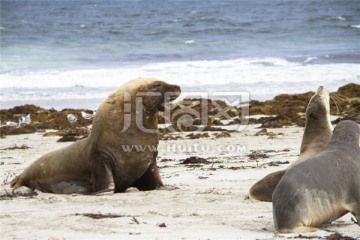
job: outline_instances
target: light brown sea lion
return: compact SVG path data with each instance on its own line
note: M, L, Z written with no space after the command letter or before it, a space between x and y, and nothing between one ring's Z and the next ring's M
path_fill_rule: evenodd
M349 212L353 214L360 226L360 127L357 123L347 120L339 123L336 127L333 135L330 141L320 154L294 166L287 171L282 178L275 189L273 195L273 212L274 224L277 231L282 232L302 232L315 231L317 226L333 221L339 218Z
M114 192L122 192L131 187L135 187L141 190L153 190L163 185L158 170L156 162L158 139L158 111L164 111L164 101L176 99L181 91L178 85L171 85L159 80L139 78L126 83L107 98L99 107L93 121L93 125L90 136L85 139L78 141L67 147L46 154L34 162L10 183L14 190L20 187L24 186L45 192L60 193L79 193L88 194L108 190L114 187Z
M300 155L288 168L288 169L297 164L309 158L317 155L325 146L330 141L332 134L332 127L330 119L330 101L329 94L326 88L320 86L317 91L310 100L306 110L306 123L300 151ZM286 173L287 169L271 173L267 175L252 186L249 192L249 197L256 200L271 202L274 189L284 174Z

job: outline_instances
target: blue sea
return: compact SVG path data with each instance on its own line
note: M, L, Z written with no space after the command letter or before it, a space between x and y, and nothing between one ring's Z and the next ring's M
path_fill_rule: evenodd
M1 39L0 52L1 56L0 71L0 108L7 108L26 103L59 109L67 107L95 109L112 91L127 81L139 77L155 77L181 86L184 92L246 91L252 99L265 100L282 93L297 93L317 90L318 85L325 85L331 92L348 83L360 83L360 0L168 0L0 0L1 14L0 29Z

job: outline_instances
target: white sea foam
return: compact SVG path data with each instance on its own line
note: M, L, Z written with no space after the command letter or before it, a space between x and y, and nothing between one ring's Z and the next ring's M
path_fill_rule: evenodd
M194 61L154 63L137 66L131 66L108 69L88 69L82 70L31 72L24 74L7 73L1 75L0 102L19 101L85 99L104 98L115 89L129 80L139 77L155 77L171 83L180 85L184 91L248 91L252 99L268 99L280 93L296 93L314 90L320 85L325 85L332 91L337 90L338 87L351 82L360 83L360 69L359 64L306 64L291 62L278 58L250 58L220 61Z
M351 27L356 28L360 28L360 24L358 25L351 25Z
M336 19L342 21L346 21L346 18L341 16L339 16L334 19Z
M318 57L309 57L305 59L304 62L305 63L309 63L314 60L318 59Z
M186 39L185 44L192 44L196 42L193 40L187 40Z
M338 17L334 17L326 18L326 20L333 20L346 21L347 19L345 17L341 16L336 16Z

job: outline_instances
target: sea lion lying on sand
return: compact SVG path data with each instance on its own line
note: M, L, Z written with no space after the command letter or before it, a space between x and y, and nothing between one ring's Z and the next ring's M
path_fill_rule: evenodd
M294 166L287 171L278 184L273 193L273 215L275 228L280 232L302 232L315 231L317 226L337 219L349 212L353 214L360 226L360 127L357 123L347 120L339 123L336 127L331 140L320 154Z

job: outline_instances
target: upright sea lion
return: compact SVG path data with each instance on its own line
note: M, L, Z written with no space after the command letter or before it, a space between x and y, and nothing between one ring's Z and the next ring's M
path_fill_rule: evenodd
M310 100L306 110L306 123L300 151L300 156L287 168L289 168L309 158L317 155L325 146L330 141L332 134L332 127L330 119L330 98L327 89L322 86L320 86L317 91ZM257 200L271 202L274 189L284 174L286 173L287 169L270 173L252 186L249 192L249 197Z
M349 212L353 214L360 226L360 127L357 123L347 120L339 123L336 127L330 142L321 153L316 156L294 166L286 172L275 189L273 195L273 215L275 228L280 232L302 232L315 231L317 226L337 219Z
M10 183L14 190L20 187L24 186L45 192L60 193L82 193L87 194L107 190L115 185L114 192L122 192L131 187L136 187L140 190L153 190L163 185L158 170L156 162L158 139L158 111L164 111L164 104L166 100L172 100L179 96L181 91L179 86L171 85L156 79L147 79L139 78L127 83L113 93L99 107L93 121L93 125L90 136L85 139L80 140L65 148L46 154L34 162Z

